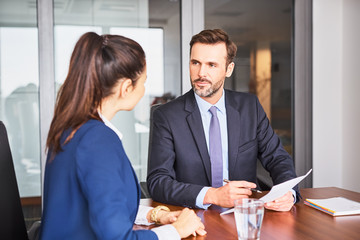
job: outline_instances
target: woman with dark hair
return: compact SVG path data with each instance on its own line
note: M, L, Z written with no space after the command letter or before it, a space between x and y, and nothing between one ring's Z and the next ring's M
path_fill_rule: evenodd
M168 208L161 206L154 208L139 206L140 191L136 176L123 148L121 140L121 133L109 122L117 112L123 110L132 110L144 94L146 77L146 66L145 53L139 44L132 40L125 37L114 35L99 35L90 32L83 35L77 43L71 57L69 71L65 81L58 93L54 116L50 128L47 141L48 155L45 172L41 239L178 239L195 233L202 235L206 234L200 219L193 211L186 208L181 211L170 212ZM133 222L146 225L154 222L164 225L150 230L133 230Z

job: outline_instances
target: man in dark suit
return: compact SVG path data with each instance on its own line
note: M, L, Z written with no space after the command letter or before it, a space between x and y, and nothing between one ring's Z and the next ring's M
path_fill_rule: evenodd
M171 204L193 207L206 208L212 204L224 207L233 207L235 199L251 196L250 188L255 188L257 158L261 162L265 169L270 172L273 182L277 184L296 177L292 159L282 146L280 140L271 127L268 119L256 96L250 94L224 90L224 82L226 77L230 77L234 68L233 59L236 53L236 46L224 31L217 29L203 31L193 37L190 43L190 74L192 89L182 96L157 108L153 114L153 126L147 182L149 191L154 200ZM280 198L264 206L269 209L281 211L289 210L300 196L296 188ZM222 183L224 179L229 179L230 183Z

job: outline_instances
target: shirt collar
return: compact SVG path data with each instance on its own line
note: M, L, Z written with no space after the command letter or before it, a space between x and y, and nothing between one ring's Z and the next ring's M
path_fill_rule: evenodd
M225 92L223 88L223 93L221 97L216 104L213 105L209 103L200 97L194 92L195 98L200 111L200 112L204 113L208 112L209 108L213 106L216 106L219 111L223 114L227 113L226 112L225 103Z
M98 113L100 117L103 121L105 125L115 132L118 136L121 141L123 137L123 136L121 132L104 116L99 112Z

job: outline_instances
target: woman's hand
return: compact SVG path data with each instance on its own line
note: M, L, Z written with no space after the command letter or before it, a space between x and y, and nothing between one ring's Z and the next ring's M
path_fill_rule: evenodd
M175 227L181 238L183 238L187 237L192 234L192 235L196 236L196 234L198 234L202 236L206 234L205 228L202 222L201 221L200 217L197 216L194 211L187 208L184 208L180 213L177 218L177 220L171 224Z
M170 224L176 221L181 212L182 211L170 211L160 210L157 215L158 223L162 224L162 225L166 224Z

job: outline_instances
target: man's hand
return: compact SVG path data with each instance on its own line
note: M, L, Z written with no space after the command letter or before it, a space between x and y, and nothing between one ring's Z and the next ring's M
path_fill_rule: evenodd
M245 181L230 181L230 182L223 186L218 188L210 188L207 192L204 199L204 204L214 204L223 207L233 207L234 205L234 200L242 198L248 198L252 193L250 189L251 188L255 188L257 184Z
M286 194L279 198L274 200L274 201L266 203L264 205L266 209L277 211L289 211L292 207L294 204L294 199L293 195L291 191L290 191L286 193Z

